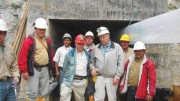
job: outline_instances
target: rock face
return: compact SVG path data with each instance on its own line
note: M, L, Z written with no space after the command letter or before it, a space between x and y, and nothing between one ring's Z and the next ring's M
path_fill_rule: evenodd
M169 10L172 10L180 8L180 0L168 0L168 4Z
M14 40L14 34L18 24L21 18L23 11L23 7L25 0L0 0L0 18L6 21L8 28L7 38L6 41L9 41L7 42L12 43Z
M173 84L174 85L180 85L180 72L179 68L180 62L179 64L180 58L180 44L148 44L146 48L147 56L152 59L155 63L156 64L157 80L157 87L161 87L159 88L166 87L171 88Z

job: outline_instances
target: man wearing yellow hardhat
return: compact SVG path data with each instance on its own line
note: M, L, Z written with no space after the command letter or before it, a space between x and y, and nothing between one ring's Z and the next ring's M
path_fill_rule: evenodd
M133 49L129 47L130 40L130 36L127 34L123 34L120 39L120 44L123 50L124 54L124 62L126 62L129 56L130 57L132 54L133 56Z
M128 59L128 57L129 57L134 54L133 49L129 47L130 40L130 36L127 34L123 34L120 39L120 44L123 50L124 56L124 65L125 63ZM119 91L118 93L119 97L117 97L121 100L119 101L126 101L126 94L119 94Z

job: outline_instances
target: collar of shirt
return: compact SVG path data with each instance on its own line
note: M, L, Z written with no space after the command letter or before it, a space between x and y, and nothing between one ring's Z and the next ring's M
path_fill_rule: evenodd
M144 56L138 59L135 59L135 62L142 62L144 58Z
M80 55L84 54L84 50L81 52L77 52L77 51L76 49L76 54L79 55Z
M67 47L63 46L66 50L70 50L71 48L71 46Z
M109 51L111 43L111 42L110 40L106 46L103 46L102 44L101 48L103 51L105 53Z
M89 47L88 48L86 44L84 47L87 51L91 50L96 46L93 44Z

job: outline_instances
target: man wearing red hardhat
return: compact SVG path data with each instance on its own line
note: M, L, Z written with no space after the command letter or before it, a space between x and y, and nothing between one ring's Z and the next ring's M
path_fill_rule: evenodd
M106 92L107 92L108 100L109 101L116 101L117 97L116 98L116 93L119 82L119 80L123 73L123 62L124 56L123 51L120 45L110 40L110 34L109 30L105 27L101 27L97 29L99 39L101 43L95 46L95 47L93 50L91 62L91 73L93 76L97 76L97 79L95 83L95 92L94 97L95 101L104 101ZM106 91L105 89L106 87Z
M15 54L11 45L5 42L5 38L8 30L6 23L4 20L0 19L0 101L16 101L15 90L14 86L16 85L14 84L19 82L19 79L20 75L19 70L17 64L17 59L16 54Z
M87 79L90 75L90 70L89 66L90 60L90 53L85 50L84 47L84 46L86 42L85 36L81 34L80 34L76 36L75 41L75 48L71 49L66 55L64 60L63 69L64 70L63 83L61 85L61 89L60 93L61 97L60 96L60 101L70 101L72 90L74 93L74 94L76 101L85 101L85 99L84 95L87 85Z
M58 48L53 59L55 61L55 65L56 77L60 78L59 79L60 88L61 90L61 86L63 79L63 74L64 76L63 67L64 59L67 52L68 52L72 49L71 44L72 37L71 36L69 33L65 33L62 38L63 42L64 45Z
M154 63L149 59L146 57L145 52L145 48L146 50L144 43L140 41L137 41L134 45L133 51L134 49L134 55L131 56L125 64L124 70L124 74L122 78L123 78L120 84L120 89L121 93L126 93L127 91L127 101L152 101L153 97L155 94L156 76L156 72Z
M86 43L84 48L89 52L92 53L92 51L95 46L95 44L93 42L94 38L94 34L90 31L88 31L88 33L87 31L85 35L86 41Z
M34 27L34 33L30 34L23 42L19 53L18 65L24 79L27 80L28 86L27 98L26 101L35 101L37 99L37 101L44 101L44 97L47 96L49 84L49 73L51 73L50 71L54 69L53 62L52 57L53 59L53 49L51 45L51 41L50 38L46 37L45 34L47 28L47 24L46 20L42 18L37 18L39 19L36 19L33 25ZM40 97L37 98L37 96L38 96Z

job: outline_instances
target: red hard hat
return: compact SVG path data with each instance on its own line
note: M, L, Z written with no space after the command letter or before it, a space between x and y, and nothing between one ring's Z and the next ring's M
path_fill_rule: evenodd
M85 45L86 41L85 36L81 34L80 34L78 35L77 35L75 39L75 43L84 43Z

